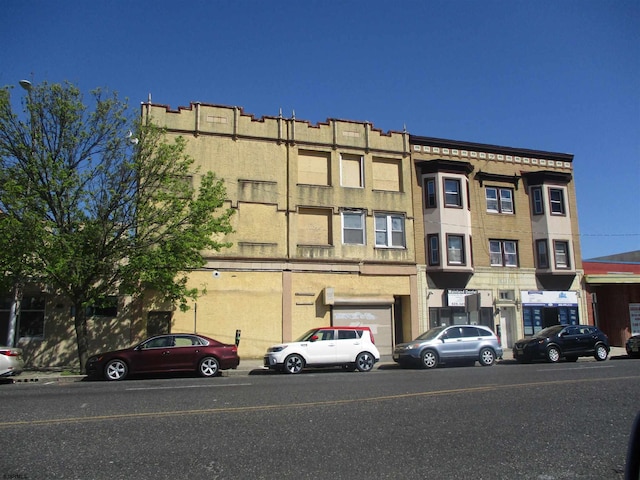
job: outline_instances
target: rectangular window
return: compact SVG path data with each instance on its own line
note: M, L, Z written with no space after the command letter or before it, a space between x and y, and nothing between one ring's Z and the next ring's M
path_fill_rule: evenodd
M534 215L540 215L544 214L544 203L543 198L542 187L537 186L531 188L531 193L532 211Z
M436 195L436 182L435 178L427 178L424 182L425 208L434 208L437 206Z
M398 192L402 191L402 168L400 160L374 157L372 163L372 188L375 190L391 191Z
M537 264L538 268L543 269L549 268L549 262L548 245L547 240L543 239L540 240L536 240L536 252Z
M88 316L111 317L116 317L118 309L118 296L108 296L95 304L91 306L87 307L86 312Z
M375 237L376 247L401 248L405 248L404 221L404 217L400 215L375 214Z
M464 237L461 235L447 235L447 260L449 265L465 265L464 244Z
M360 211L355 211L351 212L342 212L343 234L343 244L356 244L361 245L365 244L365 219L364 212Z
M499 207L498 196L498 192L497 188L489 187L485 188L486 206L487 212L494 212L498 213L500 211Z
M345 187L361 188L364 186L363 177L363 157L359 155L343 154L341 156L341 185Z
M306 185L321 185L326 186L330 185L330 153L326 152L309 151L301 150L298 153L298 183Z
M564 215L565 213L564 194L562 189L556 188L550 188L549 192L550 210L552 215Z
M490 240L490 261L492 266L516 267L518 266L517 245L517 241L505 240Z
M436 265L440 265L440 255L439 234L431 234L427 236L428 241L428 245L429 265L435 266Z
M564 241L554 241L555 265L557 269L571 269L569 254L569 246L568 242Z
M332 213L331 209L315 208L299 208L297 218L298 245L306 245L327 246L332 245L332 234L331 225Z
M445 207L462 207L462 202L461 187L460 180L456 179L444 179L445 197Z
M512 214L514 212L513 195L513 191L508 188L487 187L485 190L487 212Z
M45 295L24 295L20 305L19 330L18 334L19 338L44 338L45 306Z

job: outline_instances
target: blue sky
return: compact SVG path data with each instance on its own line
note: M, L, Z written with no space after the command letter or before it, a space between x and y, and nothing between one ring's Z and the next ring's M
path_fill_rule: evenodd
M0 85L16 85L21 78L52 82L71 81L85 91L104 86L128 98L134 109L151 94L153 102L178 107L194 101L239 106L258 117L282 114L316 123L331 118L366 120L385 131L406 128L412 134L522 148L574 154L574 176L576 184L581 247L585 259L640 249L640 2L636 0L458 0L381 1L377 0L259 1L78 1L4 0L0 14Z

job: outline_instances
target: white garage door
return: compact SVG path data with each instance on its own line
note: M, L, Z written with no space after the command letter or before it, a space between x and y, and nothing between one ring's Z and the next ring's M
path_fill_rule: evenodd
M374 336L375 343L381 355L391 355L393 347L392 334L392 310L391 305L377 306L357 306L352 305L348 306L333 306L333 326L366 326L370 328Z

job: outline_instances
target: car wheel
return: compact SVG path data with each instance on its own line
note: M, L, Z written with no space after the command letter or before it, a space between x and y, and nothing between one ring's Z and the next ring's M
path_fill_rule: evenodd
M296 354L293 354L288 356L285 360L284 365L284 371L291 374L296 374L301 372L304 366L304 361L302 357Z
M579 359L578 358L577 356L568 356L566 357L565 357L568 362L575 362Z
M553 346L552 346L547 349L547 357L548 361L552 363L556 363L559 361L561 356L560 351L557 347Z
M123 380L127 376L128 372L128 365L123 360L115 359L108 362L105 367L105 378L110 381L114 381Z
M206 357L200 361L199 365L198 372L202 377L212 377L216 376L219 372L219 363L216 358L212 357Z
M363 372L367 372L373 369L375 361L374 357L368 352L361 352L356 359L356 367L358 371Z
M493 350L489 348L483 348L480 352L479 359L479 363L483 366L490 366L494 364L495 362L495 354Z
M438 356L436 352L432 350L427 350L422 353L421 358L421 367L428 369L435 368L438 364Z
M597 361L602 361L606 360L608 356L608 352L606 348L603 344L597 344L596 347L594 356Z

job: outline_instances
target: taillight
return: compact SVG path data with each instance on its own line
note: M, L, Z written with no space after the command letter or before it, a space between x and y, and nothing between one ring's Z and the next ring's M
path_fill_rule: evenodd
M20 356L21 354L22 353L18 350L14 349L2 349L4 350L0 350L0 354L2 354L6 356Z

